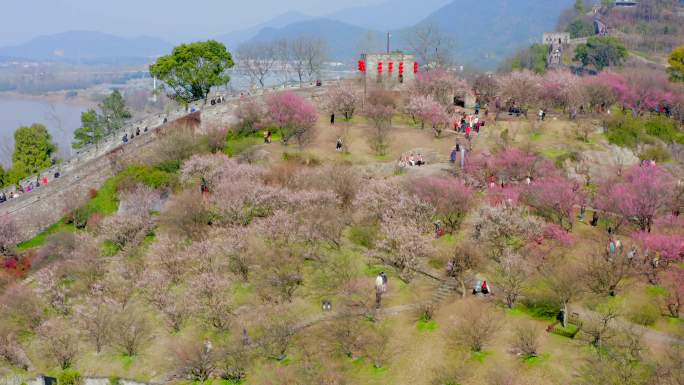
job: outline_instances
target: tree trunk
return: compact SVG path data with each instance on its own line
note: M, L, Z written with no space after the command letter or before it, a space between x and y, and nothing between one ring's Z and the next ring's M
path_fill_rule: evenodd
M568 323L568 305L566 301L563 305L563 314L562 325L564 328L567 327Z

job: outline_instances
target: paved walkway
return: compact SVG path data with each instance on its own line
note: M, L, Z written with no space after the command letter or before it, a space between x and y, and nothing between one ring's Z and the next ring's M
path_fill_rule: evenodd
M684 339L667 333L662 332L637 324L633 323L622 318L618 318L612 321L615 326L632 328L641 334L645 340L655 342L659 344L680 345L684 345ZM580 316L580 319L585 319L599 316L599 313L593 311L582 307L575 306L571 309Z

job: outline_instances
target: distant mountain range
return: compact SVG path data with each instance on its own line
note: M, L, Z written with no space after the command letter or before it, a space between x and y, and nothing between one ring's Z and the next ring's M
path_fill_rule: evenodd
M292 24L311 19L313 17L297 12L288 12L265 22L245 29L234 31L221 35L215 37L215 39L223 43L231 50L233 50L243 43L252 39L259 34L262 30L270 28L281 28L286 26Z
M435 10L408 27L392 30L392 48L407 49L405 39L411 32L412 26L435 25L456 41L455 55L458 63L492 69L518 49L541 40L542 33L554 30L561 12L573 4L574 0L454 0ZM335 60L350 61L357 57L361 47L368 51L384 50L386 30L369 28L362 24L377 25L399 25L411 19L404 14L405 10L415 10L414 2L410 0L394 0L378 6L348 9L333 15L355 23L344 22L327 18L318 18L297 22L278 28L264 28L248 41L263 41L302 36L314 36L324 39L328 42L331 58ZM404 15L396 21L389 21L396 15ZM429 3L438 4L440 0L425 0ZM415 11L414 16L421 12Z
M328 54L330 59L338 61L348 61L357 56L363 49L365 41L376 42L380 40L381 33L369 30L365 28L335 20L323 18L317 18L290 24L281 28L267 28L263 29L255 36L248 41L253 42L266 42L279 39L294 39L300 37L312 37L326 41L328 46ZM375 50L377 47L371 47Z
M169 52L174 45L157 38L144 36L132 38L125 38L103 33L90 31L70 31L58 34L38 37L23 44L15 46L0 48L0 56L23 59L88 63L92 63L133 60L131 61L147 60Z
M338 11L326 16L326 18L332 19L374 30L386 32L411 26L419 22L429 15L435 10L449 3L452 0L390 0L380 4L370 6L349 8Z
M518 49L541 40L543 33L555 30L561 12L574 4L575 0L453 0L452 2L435 11L417 25L438 25L441 30L451 36L456 42L455 55L459 63L489 68L494 68Z
M386 31L393 33L392 48L406 49L405 37L411 33L412 27L430 24L437 26L456 41L456 62L488 69L495 68L499 63L518 49L540 40L543 32L554 30L560 13L572 5L575 0L422 0L390 0L378 5L345 9L323 17L313 17L297 12L290 12L249 28L213 37L225 43L233 53L244 42L262 42L286 38L291 39L303 36L311 36L328 41L330 59L352 63L359 53L384 50ZM105 62L124 58L151 61L154 57L171 52L172 44L153 37L124 38L97 32L81 31L71 31L54 35L38 37L26 43L12 47L0 48L0 57L6 57L88 63L93 62Z

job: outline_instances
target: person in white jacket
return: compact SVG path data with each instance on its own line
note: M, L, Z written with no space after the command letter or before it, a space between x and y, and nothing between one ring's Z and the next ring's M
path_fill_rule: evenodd
M375 282L376 296L376 308L380 308L382 298L382 294L386 291L387 287L387 280L386 276L384 272L381 272L376 278Z

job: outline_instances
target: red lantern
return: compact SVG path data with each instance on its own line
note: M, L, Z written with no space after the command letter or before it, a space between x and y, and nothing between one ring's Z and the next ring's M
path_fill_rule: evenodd
M399 74L402 75L404 74L404 64L405 63L401 62L399 64Z
M380 75L383 71L383 62L381 61L379 61L377 67L378 72Z
M419 66L417 62L414 62L413 65L414 69L413 67L414 74L417 74L419 71Z
M388 71L391 75L393 73L394 65L394 63L393 62L389 62L388 65Z
M366 71L365 62L364 60L359 60L358 63L358 70L363 73L364 72Z

